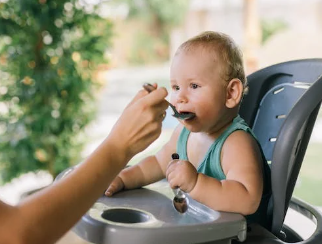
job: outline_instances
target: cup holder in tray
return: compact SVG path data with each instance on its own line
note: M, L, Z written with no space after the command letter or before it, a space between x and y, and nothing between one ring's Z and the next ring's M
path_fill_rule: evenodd
M136 208L107 206L107 205L98 202L93 205L89 212L90 217L99 221L114 225L128 226L137 227L142 226L157 227L162 225L162 221L157 220L151 213Z
M111 208L113 209L108 209L103 212L101 216L103 219L114 222L119 223L130 224L143 223L148 221L151 220L151 216L141 211L133 209L117 208Z

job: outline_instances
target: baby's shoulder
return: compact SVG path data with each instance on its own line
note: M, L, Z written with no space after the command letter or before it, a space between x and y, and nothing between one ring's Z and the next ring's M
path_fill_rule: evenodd
M252 148L256 147L257 149L257 144L256 140L251 133L246 132L248 131L240 130L236 130L229 135L225 141L224 145L223 146L223 150L225 147L232 148L240 149L247 148Z
M249 133L242 130L238 130L229 135L222 148L221 153L221 162L223 170L226 174L230 169L250 167L258 167L259 163L263 161L263 159L259 145L254 137Z

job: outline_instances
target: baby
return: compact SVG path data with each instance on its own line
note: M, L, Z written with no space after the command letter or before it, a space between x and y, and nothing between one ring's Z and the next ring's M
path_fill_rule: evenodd
M229 36L217 32L207 31L184 42L178 49L173 58L170 71L171 83L171 94L170 101L180 113L191 113L195 115L187 119L181 119L170 139L155 156L150 156L144 159L136 165L125 169L115 178L106 191L105 195L110 196L123 189L134 189L160 180L166 177L172 189L178 187L199 202L215 210L239 213L245 215L248 223L258 223L265 227L270 228L269 200L271 196L270 169L260 146L251 130L245 122L238 114L241 101L247 87L241 52L234 42ZM178 152L180 160L172 160L171 155Z

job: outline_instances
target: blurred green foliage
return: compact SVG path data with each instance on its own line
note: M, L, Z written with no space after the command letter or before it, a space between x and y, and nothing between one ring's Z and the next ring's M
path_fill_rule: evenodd
M154 62L167 61L169 58L170 34L174 27L179 26L184 21L190 2L186 0L115 0L110 3L113 4L125 4L128 8L128 13L127 18L129 21L134 20L140 21L143 26L139 28L136 35L133 40L134 44L131 51L130 62L134 64L141 64Z
M299 178L296 184L294 191L295 196L317 206L322 206L322 197L321 190L322 180L321 176L322 168L322 153L321 155L322 142L310 142L309 146L308 146L304 160L302 164L301 170L299 176Z
M187 9L188 11L189 1L183 0L118 0L114 2L126 3L129 7L129 18L139 18L144 21L150 22L153 26L157 26L165 30L180 24L185 16Z
M108 46L112 28L111 22L100 17L96 11L96 6L88 5L76 0L42 0L34 1L10 0L0 2L0 159L1 177L4 182L25 172L41 169L47 169L54 177L64 169L80 160L80 151L84 140L81 136L85 126L92 120L95 113L94 103L95 99L95 90L99 84L92 79L96 66L103 62L104 52Z
M262 42L263 44L271 37L275 34L283 30L287 29L288 26L286 22L282 20L278 19L273 19L275 20L263 20L261 21L262 35Z

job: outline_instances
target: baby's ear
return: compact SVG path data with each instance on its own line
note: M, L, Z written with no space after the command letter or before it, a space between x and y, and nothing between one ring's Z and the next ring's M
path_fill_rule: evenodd
M242 83L239 79L235 78L231 80L230 81L227 86L226 91L226 104L227 108L233 108L239 105L239 104L241 100L243 91L243 87Z

